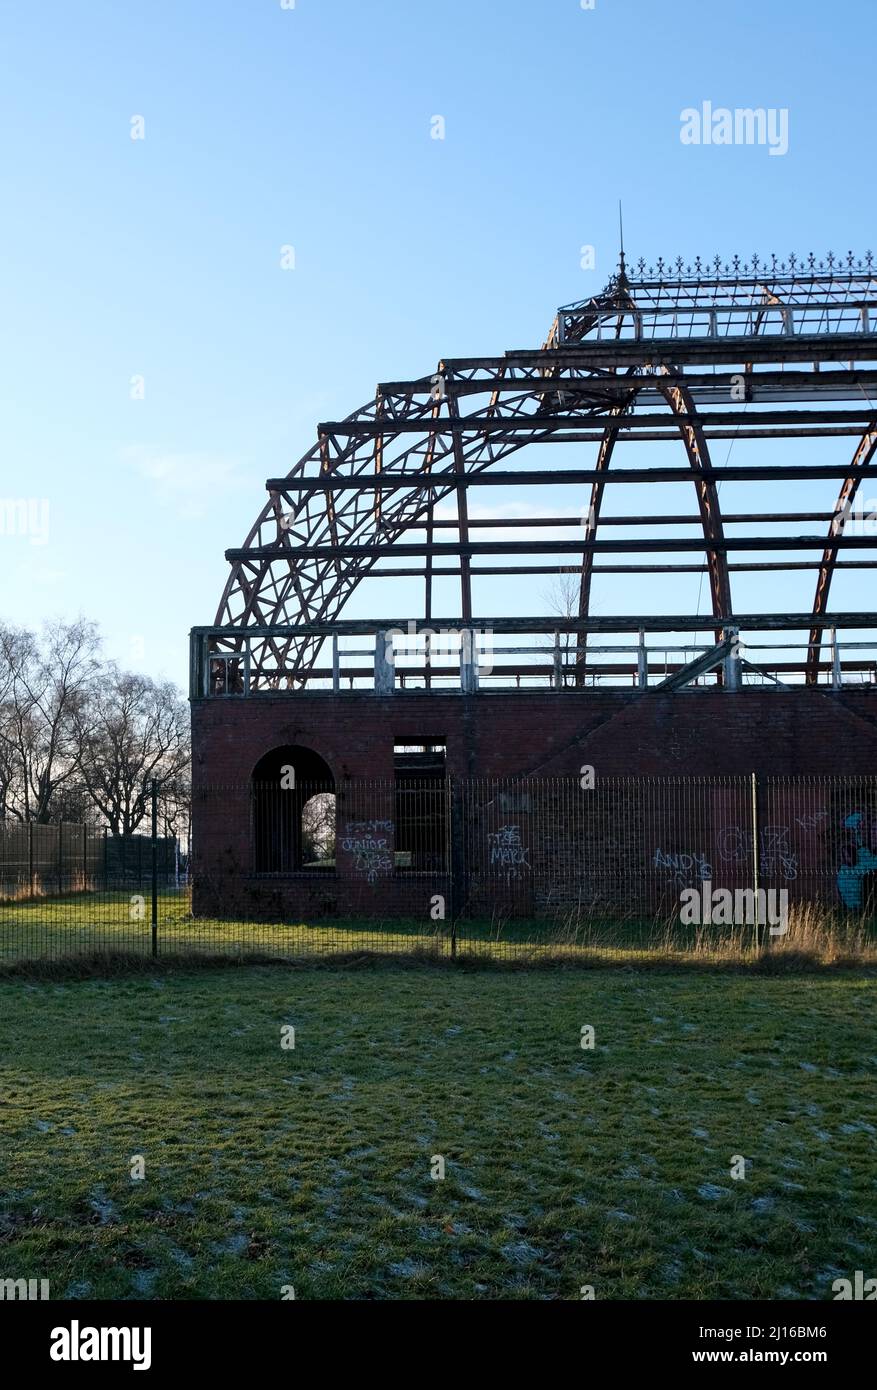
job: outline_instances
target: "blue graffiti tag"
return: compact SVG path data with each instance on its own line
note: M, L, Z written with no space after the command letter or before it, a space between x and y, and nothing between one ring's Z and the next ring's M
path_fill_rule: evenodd
M837 887L845 906L852 909L861 908L863 901L863 880L866 875L877 871L877 855L863 841L862 830L863 816L859 811L846 817L844 824L845 828L856 831L856 862L851 865L840 865L837 876Z

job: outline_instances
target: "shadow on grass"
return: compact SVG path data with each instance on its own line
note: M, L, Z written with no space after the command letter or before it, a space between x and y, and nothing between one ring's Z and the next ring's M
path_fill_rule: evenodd
M542 950L531 955L504 957L482 952L459 952L453 957L442 951L424 949L407 952L339 951L323 955L283 956L253 951L232 956L226 953L184 952L155 956L124 952L96 952L49 959L32 959L0 964L0 981L78 980L178 974L211 971L228 973L256 967L314 972L399 971L428 968L461 973L519 973L537 971L610 971L714 975L833 975L850 972L869 977L877 976L877 968L852 957L826 961L814 953L787 949L754 953L748 958L719 959L654 952L626 958L603 952L554 953Z

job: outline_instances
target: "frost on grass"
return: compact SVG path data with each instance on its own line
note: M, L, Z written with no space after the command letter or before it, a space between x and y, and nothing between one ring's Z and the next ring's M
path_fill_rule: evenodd
M722 1197L730 1195L730 1190L714 1184L706 1183L698 1187L698 1195L705 1200L710 1201L716 1201L721 1199Z
M261 970L111 984L98 990L0 986L0 1056L16 1058L1 1074L0 1144L17 1159L6 1179L0 1230L4 1260L37 1277L57 1261L59 1297L85 1289L92 1298L268 1298L293 1283L297 1298L577 1298L581 1261L603 1298L682 1298L825 1297L825 1269L859 1267L877 1229L877 1200L871 1181L876 1136L869 1116L874 1046L867 1009L850 1007L850 994L872 997L871 982L828 977L808 983L808 1003L788 980L659 975L627 984L616 974L465 976L437 971L349 975ZM294 1078L262 1045L279 1016L307 1020L308 1047L296 1054ZM580 1060L572 1049L582 1018L612 1018L611 1050ZM729 1182L725 1162L751 1133L759 1186ZM131 1184L118 1156L143 1151L153 1135L149 1184ZM144 1086L140 1056L160 1029L161 1050L154 1088ZM429 1155L447 1155L447 1180L430 1181ZM448 1019L464 1018L475 1047L447 1032ZM76 1133L61 1140L58 1120ZM218 1047L214 1020L226 1022ZM751 1236L769 1233L769 1250ZM31 1026L36 1000L42 1027Z

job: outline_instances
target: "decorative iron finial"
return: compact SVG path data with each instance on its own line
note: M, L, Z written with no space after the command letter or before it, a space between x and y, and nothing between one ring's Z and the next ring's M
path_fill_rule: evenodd
M619 238L620 248L619 259L618 282L623 285L627 285L627 277L624 246L623 231L623 220L622 203L619 198L618 210L619 220Z

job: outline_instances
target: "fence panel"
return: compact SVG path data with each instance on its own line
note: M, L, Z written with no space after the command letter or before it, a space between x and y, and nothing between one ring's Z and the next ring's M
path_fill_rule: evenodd
M859 952L873 950L877 887L877 778L633 777L562 777L449 779L430 769L393 779L259 783L198 789L192 804L193 844L190 882L180 875L189 867L172 838L155 838L155 876L150 836L110 838L85 827L0 825L0 957L9 960L93 952L262 954L279 957L346 953L427 951L442 957L473 953L530 959L550 953L599 952L627 960L697 950L719 954L802 941L827 943L832 932L834 957L856 941ZM780 921L781 901L795 925L792 934Z

